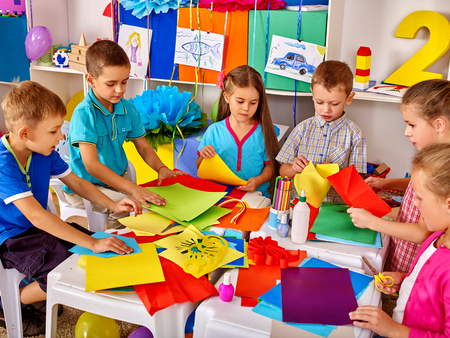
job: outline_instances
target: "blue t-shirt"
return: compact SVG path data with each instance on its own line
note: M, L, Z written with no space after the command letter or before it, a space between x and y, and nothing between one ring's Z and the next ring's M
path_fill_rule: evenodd
M80 104L76 108L71 118L69 135L70 153L70 158L69 165L73 172L78 176L94 184L103 185L105 184L89 174L86 170L78 147L79 143L89 143L96 146L100 162L119 175L121 175L125 172L128 165L127 157L123 148L123 144L126 139L137 139L145 136L145 129L140 115L133 103L122 98L118 103L114 104L114 113L110 113L106 108L99 103L91 89ZM69 189L65 188L66 192L71 192Z
M9 144L6 135L1 138L0 147L0 245L7 239L20 234L33 226L32 224L12 202L32 195L46 210L47 206L50 178L61 178L67 176L71 171L67 164L62 160L57 152L53 150L50 155L46 156L36 153L31 154L27 163L27 168L25 169L19 164L14 153Z
M208 127L201 141L198 150L198 154L205 145L211 145L215 148L216 152L233 172L239 177L244 180L260 175L265 165L269 164L270 162L266 153L264 139L260 124L256 120L253 127L245 137L240 141L232 129L229 123L229 116L221 121L214 123ZM267 190L270 183L268 181L257 188L257 191L261 191L265 197L270 197Z

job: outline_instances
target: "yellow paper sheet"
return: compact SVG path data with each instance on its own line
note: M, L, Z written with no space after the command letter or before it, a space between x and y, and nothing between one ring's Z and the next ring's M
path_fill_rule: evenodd
M199 167L198 172L198 177L208 180L223 184L229 185L240 186L247 185L247 181L243 180L233 173L220 157L217 154L211 158L207 159L203 159Z
M327 177L338 172L339 172L339 164L317 164L315 168L311 161L304 169L302 173L294 175L294 185L299 195L300 195L302 190L305 190L306 197L306 201L315 208L319 208L328 192L331 186L330 182L327 179Z
M146 236L176 233L184 230L186 228L183 226L175 226L162 233L160 232L173 222L171 220L155 212L149 211L137 216L131 216L119 219L119 222L134 232L142 232L146 233Z
M165 280L159 258L157 254L156 247L154 243L139 244L143 253L106 258L102 258L94 256L86 256L86 292L105 289L150 283L160 282Z

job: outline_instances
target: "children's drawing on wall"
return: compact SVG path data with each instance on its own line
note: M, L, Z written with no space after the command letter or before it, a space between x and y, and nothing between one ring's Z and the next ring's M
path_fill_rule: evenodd
M149 54L149 50L148 41L151 41L152 35L152 30L148 30L144 28L122 24L120 28L118 43L126 52L130 60L131 65L130 76L134 77L145 78L147 73Z
M223 54L223 50L224 36L219 34L211 33L183 28L178 27L177 32L175 52L174 63L179 64L203 68L216 71L221 71Z
M265 71L271 73L282 76L291 78L302 81L311 83L312 74L317 66L323 61L326 48L318 45L273 35L268 61L266 65Z

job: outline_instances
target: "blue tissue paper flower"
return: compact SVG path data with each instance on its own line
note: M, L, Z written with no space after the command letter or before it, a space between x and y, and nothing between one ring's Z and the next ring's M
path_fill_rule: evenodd
M127 10L132 10L132 15L136 16L139 20L145 16L150 15L153 10L156 14L163 13L167 13L169 9L177 9L178 1L176 0L121 0L122 6Z
M140 114L147 133L146 137L149 143L156 149L158 145L169 144L174 136L180 139L181 135L177 127L181 130L183 137L192 134L197 133L202 127L207 125L207 119L206 114L202 113L199 105L193 101L189 103L193 94L189 92L180 93L177 87L165 86L159 86L154 90L145 90L142 95L138 95L129 101L134 103Z

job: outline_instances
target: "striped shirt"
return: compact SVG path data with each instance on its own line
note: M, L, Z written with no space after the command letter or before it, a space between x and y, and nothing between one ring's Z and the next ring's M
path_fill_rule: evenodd
M408 273L417 254L420 245L393 237L391 237L389 251L385 266L385 271L396 271L406 273ZM420 219L421 214L419 209L413 205L416 196L411 183L410 182L405 192L399 212L397 216L396 222L405 223L418 223Z
M366 173L367 167L367 155L365 135L359 127L353 122L347 118L345 112L340 118L331 122L325 121L320 115L316 114L312 117L303 121L295 127L286 141L276 158L277 162L292 164L295 158L301 155L312 162L314 165L326 162L337 163L341 169L345 168L353 164L359 173ZM332 187L324 200L328 202L343 203L343 201Z

